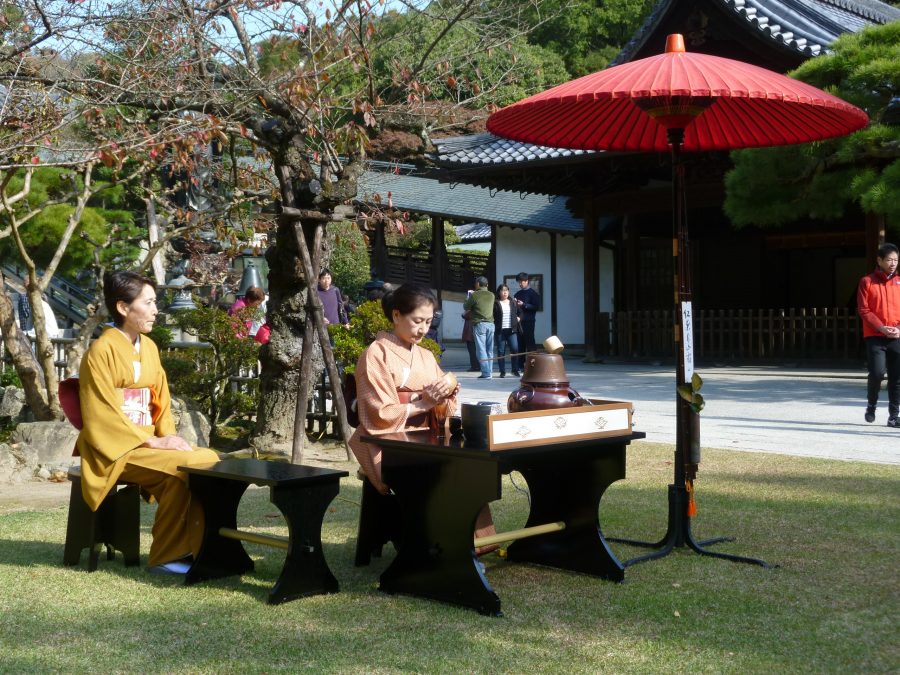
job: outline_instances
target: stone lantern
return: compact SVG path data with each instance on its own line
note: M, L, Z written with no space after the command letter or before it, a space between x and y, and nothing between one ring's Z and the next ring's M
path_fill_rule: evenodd
M198 309L193 301L191 289L196 284L190 279L183 274L175 278L171 279L165 288L173 290L174 294L173 300L168 309L169 311L188 310L193 310Z

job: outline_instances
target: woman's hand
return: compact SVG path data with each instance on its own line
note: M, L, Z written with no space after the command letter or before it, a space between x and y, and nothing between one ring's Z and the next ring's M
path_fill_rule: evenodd
M144 442L143 447L189 452L193 450L190 444L185 440L179 436L171 434L166 436L158 437L154 436L148 439Z
M443 377L435 380L427 385L423 389L423 396L426 401L433 405L441 402L455 395L459 389L459 384L452 385Z

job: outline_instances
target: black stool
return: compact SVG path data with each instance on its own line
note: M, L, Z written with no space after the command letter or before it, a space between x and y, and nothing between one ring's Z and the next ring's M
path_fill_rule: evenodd
M383 545L393 541L395 548L399 548L402 524L399 502L397 496L393 494L383 495L376 490L361 471L357 474L362 481L362 494L357 543L354 566L369 566L372 556L381 558Z
M114 550L122 551L125 566L139 565L140 515L139 511L140 491L138 485L122 482L118 483L108 494L96 512L90 510L82 496L80 467L69 468L68 478L71 482L71 490L63 564L70 566L78 565L83 548L89 548L88 571L92 572L97 569L100 551L104 545L107 551L107 561L114 558Z

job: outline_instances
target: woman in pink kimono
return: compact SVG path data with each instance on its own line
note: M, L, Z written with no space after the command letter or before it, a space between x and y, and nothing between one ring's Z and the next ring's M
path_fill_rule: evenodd
M459 386L446 380L432 353L419 345L430 328L437 300L429 288L416 284L404 284L381 299L385 314L394 326L391 332L382 331L360 357L356 367L357 404L360 423L349 443L367 478L380 493L388 494L389 488L382 480L380 447L361 441L363 435L376 436L403 431L427 430L430 410L439 404L446 404L451 412L455 409ZM489 509L485 507L477 518L475 536L480 537L495 533Z

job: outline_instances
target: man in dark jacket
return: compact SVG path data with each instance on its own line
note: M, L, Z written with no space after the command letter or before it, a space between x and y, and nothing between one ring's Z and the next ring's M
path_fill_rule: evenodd
M527 273L521 271L516 278L520 289L514 296L518 306L522 309L522 319L521 324L522 332L519 352L526 352L535 350L535 330L536 314L541 304L541 299L538 293L530 287L530 281ZM518 357L518 365L513 364L516 370L524 370L525 357Z
M876 270L860 280L857 298L858 312L862 320L864 337L867 350L868 380L868 403L865 414L865 420L870 423L875 422L875 412L882 380L886 371L888 380L889 416L887 423L889 427L900 428L900 276L898 272L898 247L885 242L878 250Z

